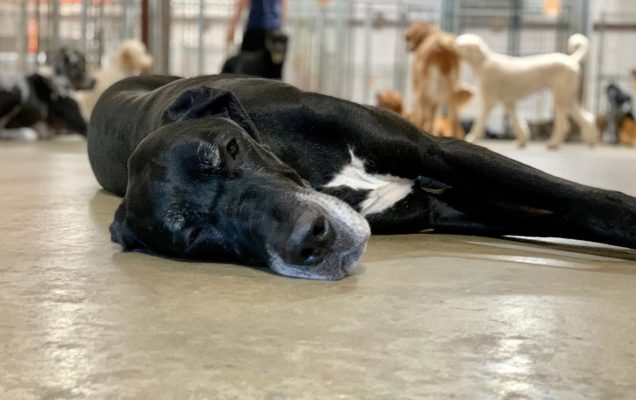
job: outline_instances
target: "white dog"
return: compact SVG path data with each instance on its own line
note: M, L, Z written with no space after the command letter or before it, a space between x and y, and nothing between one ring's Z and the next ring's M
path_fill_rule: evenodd
M498 103L502 103L509 118L519 146L525 146L530 134L526 122L518 116L515 110L515 103L521 99L544 88L550 89L554 96L554 126L548 147L557 148L564 140L569 130L569 115L580 126L583 140L591 145L597 142L599 136L592 114L581 107L577 98L579 86L580 63L588 52L588 39L580 34L575 34L570 37L568 43L569 54L553 53L523 57L513 57L492 52L479 36L472 34L463 34L456 38L456 46L463 59L471 65L477 75L482 101L482 108L472 129L466 140L473 142L483 137L487 117L494 106Z
M112 57L108 66L101 70L95 73L96 82L95 87L91 90L81 91L77 93L77 98L84 117L88 120L97 101L103 92L114 83L127 77L137 75L151 71L153 64L153 58L147 51L145 46L141 41L134 39L129 39L122 42L116 52Z

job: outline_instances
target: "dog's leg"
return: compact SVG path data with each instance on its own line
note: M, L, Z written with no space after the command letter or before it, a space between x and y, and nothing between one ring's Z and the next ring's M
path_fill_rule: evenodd
M504 107L512 125L513 130L517 139L517 146L521 148L525 146L530 136L530 131L525 119L519 117L516 111L514 103L506 103Z
M489 99L482 98L482 103L480 113L472 127L470 133L466 135L465 140L469 142L474 142L483 138L485 131L487 120L490 113L495 104L495 102Z
M556 149L562 144L566 137L570 128L570 125L566 111L567 107L562 104L563 102L558 100L558 95L555 94L554 121L553 131L548 143L548 149Z
M469 231L464 220L472 221L481 225L481 234L488 234L491 225L493 234L527 235L568 237L636 248L636 198L618 192L604 190L586 186L555 177L482 148L459 141L440 141L434 152L430 148L426 149L426 175L450 186L448 190L437 197L456 211L456 229ZM449 213L451 221L447 226L453 225L453 213Z
M573 118L580 128L583 139L588 145L592 146L596 144L599 140L600 134L594 122L594 117L591 113L584 109L578 104L576 104L571 107L569 115Z
M449 120L451 127L452 137L462 140L464 136L464 132L459 120L459 116L458 107L449 100L448 106Z

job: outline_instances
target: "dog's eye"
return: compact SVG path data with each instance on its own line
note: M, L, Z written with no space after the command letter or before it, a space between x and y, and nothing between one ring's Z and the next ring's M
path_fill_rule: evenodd
M186 241L186 248L190 248L192 245L197 239L199 237L203 230L201 227L196 227L192 229L191 229L187 236Z
M226 146L226 150L229 155L233 158L235 158L239 151L239 148L237 143L235 139L231 139Z

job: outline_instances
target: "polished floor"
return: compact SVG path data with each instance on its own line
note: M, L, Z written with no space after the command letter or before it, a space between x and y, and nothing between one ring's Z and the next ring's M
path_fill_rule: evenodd
M636 252L581 242L498 239L428 234L372 238L360 274L336 283L288 279L247 267L174 261L144 254L123 253L109 240L108 227L119 199L102 191L92 176L82 140L67 139L31 144L0 144L0 399L367 399L636 399ZM500 152L571 179L636 195L636 149L599 148L592 150L573 144L551 153L538 144L520 152L510 143L488 144Z

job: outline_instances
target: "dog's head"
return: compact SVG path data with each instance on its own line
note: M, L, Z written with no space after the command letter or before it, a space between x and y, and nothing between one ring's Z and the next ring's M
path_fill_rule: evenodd
M60 89L55 82L50 79L39 74L32 74L27 78L33 91L43 108L43 114L49 126L56 128L60 128L69 129L82 135L86 135L87 124L82 115L79 106L77 102L68 91Z
M456 38L455 43L456 48L461 57L474 67L480 67L486 59L489 49L483 39L477 35L473 34L462 34Z
M428 22L413 22L410 26L405 36L406 41L410 51L415 51L419 46L422 43L429 37L434 34L437 34L439 31L435 24Z
M380 108L386 109L392 111L401 115L403 112L403 104L402 97L398 91L394 90L383 90L376 93L376 106Z
M609 103L616 108L620 109L625 108L631 109L631 96L614 83L611 83L606 86L606 93Z
M148 53L145 45L141 41L134 39L129 39L122 42L114 56L115 62L122 66L127 75L136 75L151 72L154 61L152 56Z
M268 32L265 42L266 48L270 55L272 63L278 65L283 63L285 59L288 46L288 36L284 33L280 31L274 31L269 33Z
M95 80L89 73L85 57L83 53L76 49L68 47L62 47L52 55L50 62L54 75L66 79L68 83L69 89L78 90L88 90L93 88L95 84Z
M112 239L128 250L143 250L179 258L237 262L245 264L265 265L281 275L314 279L339 279L352 272L365 247L370 232L366 220L342 201L314 190L290 167L259 142L257 129L239 102L230 92L206 87L184 92L166 111L163 117L166 124L146 137L133 152L128 162L128 184L126 194L111 226Z

